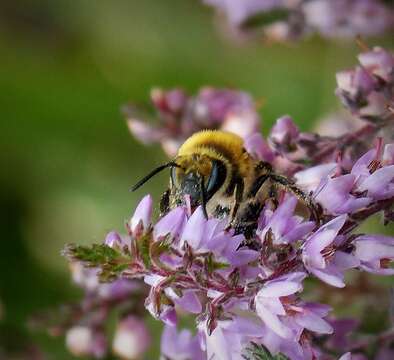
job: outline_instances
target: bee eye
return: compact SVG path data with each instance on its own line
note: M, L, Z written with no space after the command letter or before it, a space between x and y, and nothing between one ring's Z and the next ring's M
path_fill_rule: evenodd
M212 161L212 169L207 183L206 190L208 198L212 197L212 196L223 184L225 180L226 176L226 168L224 164L220 161L216 160Z

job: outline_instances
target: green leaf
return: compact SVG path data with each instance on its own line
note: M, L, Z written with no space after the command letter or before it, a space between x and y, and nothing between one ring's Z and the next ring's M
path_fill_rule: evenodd
M150 259L150 247L152 239L151 233L146 233L136 240L136 242L140 256L146 267L149 267L151 262Z
M282 354L280 354L272 355L269 351L264 345L258 344L251 342L249 346L245 349L245 353L242 355L245 360L288 360L288 358Z
M110 247L104 244L94 244L91 246L79 246L72 244L71 245L67 245L63 251L63 255L70 261L79 261L83 263L88 267L96 267L100 269L99 277L100 281L105 282L113 281L115 279L125 270L126 270L131 262L131 258L130 255Z
M112 260L117 257L117 252L109 246L102 244L94 244L90 247L86 246L77 246L69 245L67 250L70 255L75 259L91 264L93 266L99 265Z

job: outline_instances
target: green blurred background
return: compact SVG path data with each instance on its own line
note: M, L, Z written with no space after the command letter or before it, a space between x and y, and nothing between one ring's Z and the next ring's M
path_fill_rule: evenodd
M120 113L120 106L129 101L147 103L152 85L166 88L181 85L191 94L204 85L240 88L249 92L256 98L264 98L265 104L261 111L265 132L279 115L291 114L302 129L312 128L314 120L340 106L334 95L335 71L354 65L358 49L354 42L334 43L313 38L298 45L236 44L221 36L214 22L213 12L195 0L145 1L127 0L105 1L29 0L0 2L0 160L1 238L0 261L0 298L3 313L0 328L1 342L14 349L22 348L24 341L38 341L50 359L74 359L64 350L63 339L50 339L42 334L32 334L27 331L25 320L30 313L76 298L81 294L71 285L66 262L59 253L66 242L87 243L100 242L108 230L115 229L122 230L124 221L130 216L138 199L149 190L157 199L165 186L166 174L158 176L139 193L129 193L128 188L145 173L164 159L160 146L144 147L131 137ZM380 44L391 44L387 39Z

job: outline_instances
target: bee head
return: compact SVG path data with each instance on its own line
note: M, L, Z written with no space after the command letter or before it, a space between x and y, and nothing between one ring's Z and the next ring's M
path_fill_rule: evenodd
M217 159L212 158L206 155L194 154L190 156L180 156L175 161L180 167L173 167L171 171L171 186L175 188L175 192L179 198L179 196L189 195L190 197L191 206L195 207L201 204L205 210L205 205L224 183L226 176L226 168L223 162Z
M185 195L189 195L192 208L202 205L204 212L207 218L206 205L210 198L218 191L225 181L227 172L225 164L222 161L203 154L194 154L190 156L178 156L175 160L157 167L130 189L134 191L136 190L146 182L158 173L167 168L171 168L171 175L170 179L172 192L176 198L176 203L182 203Z

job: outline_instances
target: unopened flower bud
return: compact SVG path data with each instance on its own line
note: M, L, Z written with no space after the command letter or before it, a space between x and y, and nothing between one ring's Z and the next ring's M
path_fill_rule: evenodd
M288 147L297 139L299 135L299 131L297 127L289 116L284 116L279 118L273 127L270 134L270 140L275 144Z
M110 231L112 232L108 233L105 239L104 243L108 246L112 248L117 247L121 247L125 244L124 243L121 237L117 232L113 231Z
M130 228L134 236L139 236L147 229L151 222L152 210L152 205L153 201L151 195L146 195L140 202L137 207L130 221Z
M394 75L393 71L394 69L394 56L389 52L384 49L376 47L371 51L359 54L358 59L362 66L372 73L374 75L388 82L393 81Z
M167 91L165 91L159 88L153 88L151 91L151 99L154 105L159 111L168 115L176 116L180 115L186 106L187 101L188 97L185 92L181 89L177 88Z
M97 269L93 268L85 268L81 262L71 262L70 265L70 269L74 283L83 288L89 291L95 291L99 285L99 282L97 276Z
M150 335L143 321L134 316L128 316L119 322L113 341L113 352L123 359L131 360L140 359L149 347L151 340Z
M69 350L73 355L78 356L92 356L96 358L102 358L105 356L107 348L106 344L106 340L104 334L91 328L87 326L74 326L67 331L66 336L66 345Z

